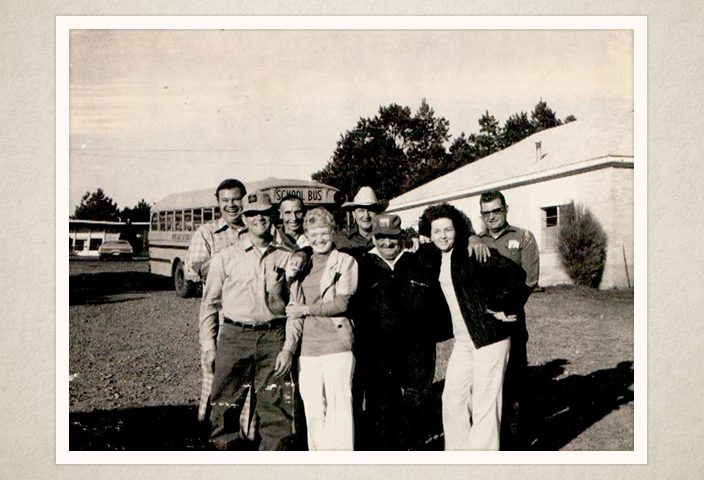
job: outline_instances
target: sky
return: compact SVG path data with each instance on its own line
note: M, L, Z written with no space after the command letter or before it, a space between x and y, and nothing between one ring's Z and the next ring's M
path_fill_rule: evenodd
M593 117L605 109L633 109L633 32L611 30L71 30L69 46L69 216L85 192L102 188L121 208L134 206L142 198L151 204L170 194L216 186L223 178L234 177L248 182L269 177L307 179L327 164L342 133L353 128L360 117L373 117L381 106L396 103L417 110L424 97L436 114L449 120L451 137L478 131L477 119L487 110L503 123L509 115L521 111L529 112L542 97L561 119L572 113L578 120Z

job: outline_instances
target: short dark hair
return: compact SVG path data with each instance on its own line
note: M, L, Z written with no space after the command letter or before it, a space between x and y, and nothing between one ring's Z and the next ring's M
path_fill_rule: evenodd
M305 205L301 197L298 196L294 194L287 194L287 195L283 197L279 203L279 207L284 203L282 202L294 200L299 202L302 208L305 209Z
M490 190L492 191L487 191L481 194L480 199L480 203L488 203L493 201L497 199L501 200L502 206L506 206L505 198L502 193L498 190Z
M219 199L219 193L221 190L232 189L238 188L243 196L247 194L246 189L243 183L236 179L230 178L222 181L218 186L216 190L215 196Z
M447 218L451 220L456 232L455 244L467 242L471 231L470 227L467 223L466 216L455 207L446 203L439 204L428 207L424 210L419 222L419 233L430 238L431 226L433 221L443 218Z

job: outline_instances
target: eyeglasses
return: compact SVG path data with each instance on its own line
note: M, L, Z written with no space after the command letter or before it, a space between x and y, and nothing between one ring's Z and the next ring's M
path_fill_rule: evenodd
M488 211L482 211L481 214L484 217L488 217L495 214L497 215L502 213L505 211L505 207L501 207Z

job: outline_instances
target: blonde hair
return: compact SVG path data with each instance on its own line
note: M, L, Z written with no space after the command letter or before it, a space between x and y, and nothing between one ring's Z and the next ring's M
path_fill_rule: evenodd
M337 231L337 227L334 218L331 213L322 207L317 207L307 212L304 218L303 224L304 232L308 232L312 228L326 227L330 229L331 233L335 233Z

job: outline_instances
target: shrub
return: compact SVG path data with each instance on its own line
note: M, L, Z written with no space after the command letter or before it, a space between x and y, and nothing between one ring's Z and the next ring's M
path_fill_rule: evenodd
M558 249L561 262L569 276L576 284L588 286L594 288L598 288L602 278L606 260L607 235L599 222L587 207L572 202L560 212L560 226L558 234Z

